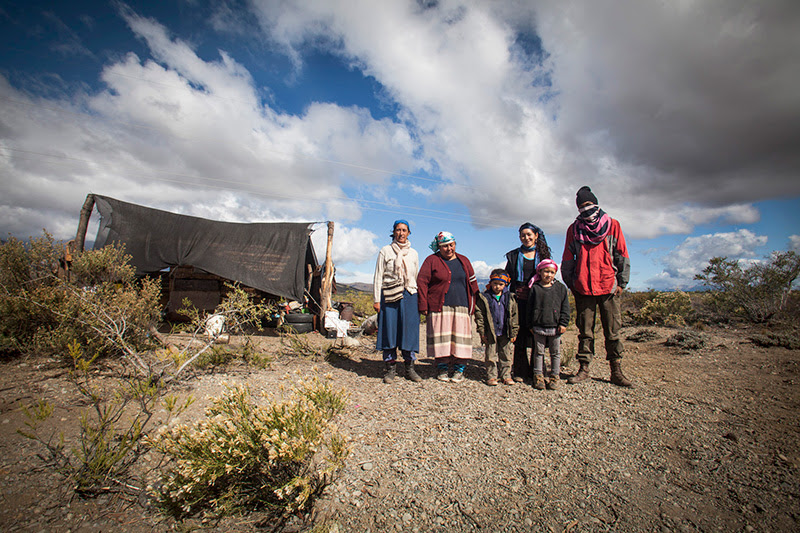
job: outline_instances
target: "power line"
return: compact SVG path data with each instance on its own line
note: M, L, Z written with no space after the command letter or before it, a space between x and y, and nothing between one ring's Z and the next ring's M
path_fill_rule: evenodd
M397 214L408 214L411 209L416 216L437 220L465 223L476 221L485 226L500 228L509 224L498 224L496 218L484 217L475 217L468 214L462 214L413 206L340 196L331 196L325 199L310 199L305 196L297 196L264 191L245 182L234 182L225 179L191 175L174 172L155 170L149 172L189 179L197 179L214 182L220 182L225 185L218 185L211 183L205 183L201 185L207 188L254 194L268 198L289 200L312 201L316 203L323 203L327 200L341 200L358 204L360 209ZM50 154L7 147L1 147L0 151L5 150L39 157L17 157L17 159L42 162L51 165L70 167L70 165L43 158L59 159L65 161L77 163L96 164L94 161L57 154ZM198 186L194 182L174 178L160 177L144 173L138 173L127 176L141 177L161 182L193 186ZM390 209L360 205L364 203L386 206ZM447 216L435 216L435 214Z

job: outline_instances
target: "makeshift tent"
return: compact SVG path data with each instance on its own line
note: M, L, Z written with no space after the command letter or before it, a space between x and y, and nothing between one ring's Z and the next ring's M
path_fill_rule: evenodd
M132 263L139 274L152 274L169 267L188 265L274 295L302 301L310 270L316 269L317 263L310 237L312 223L238 223L214 221L145 207L98 195L91 195L101 217L99 229L94 245L94 250L113 243L124 244L127 253L132 256ZM79 231L80 248L83 241Z

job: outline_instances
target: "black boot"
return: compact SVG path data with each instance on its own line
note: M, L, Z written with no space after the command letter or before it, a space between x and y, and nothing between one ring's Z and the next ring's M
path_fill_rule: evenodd
M388 384L393 383L396 377L396 361L385 362L385 373L383 378L383 382Z
M405 363L406 371L406 379L410 380L414 382L419 382L423 380L417 373L415 369L415 361L410 361Z
M568 378L567 381L570 384L576 384L591 378L588 370L589 366L589 362L585 361L580 361L580 366L578 372L574 375Z
M614 359L609 361L611 370L611 375L610 380L612 384L622 387L633 387L633 383L624 376L621 369L621 359Z

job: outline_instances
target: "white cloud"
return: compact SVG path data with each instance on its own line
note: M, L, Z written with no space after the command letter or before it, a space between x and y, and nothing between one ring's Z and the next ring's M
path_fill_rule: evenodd
M365 283L372 284L374 272L357 271L340 268L337 265L336 270L336 281L339 283L349 284L356 283Z
M793 235L789 236L789 251L794 251L800 253L800 235Z
M480 260L476 260L471 262L476 275L476 279L488 279L492 270L496 269L505 268L505 262L503 262L492 265Z
M64 95L57 100L30 97L0 77L0 94L6 103L0 108L0 169L7 178L0 183L0 226L17 234L39 233L41 227L58 230L57 238L71 237L84 196L91 191L158 208L222 220L257 221L358 220L362 214L358 204L347 197L341 188L353 180L374 185L388 181L391 172L405 173L417 169L416 145L405 126L387 119L373 120L365 109L312 103L301 116L283 114L261 104L250 73L222 50L217 61L202 60L187 43L171 37L162 24L125 12L126 20L136 35L145 41L157 62L130 54L104 68L102 78L107 88L97 93ZM338 165L329 161L356 161L388 171L383 173Z
M632 0L599 3L582 0L559 2L493 2L446 0L425 6L401 0L379 2L255 0L254 6L268 37L283 46L300 65L306 46L326 47L377 80L401 108L401 114L417 132L426 157L434 160L449 183L435 196L465 203L480 223L513 224L536 212L536 222L549 231L562 231L575 215L574 193L582 184L590 184L611 215L629 222L626 229L633 238L690 232L697 224L718 220L744 223L759 218L749 201L800 193L796 172L800 159L792 141L800 136L800 77L793 52L800 44L800 4L785 2L765 6L738 2L696 3L644 3ZM536 31L544 52L524 45Z
M370 261L375 262L380 247L374 242L379 237L372 232L361 228L353 228L340 224L335 224L333 237L332 258L334 264L358 264ZM319 263L324 263L327 246L327 226L323 224L316 224L312 236L312 240Z
M710 234L688 238L674 249L662 258L664 270L656 276L646 281L645 285L651 288L660 289L690 288L698 284L693 277L700 273L709 264L709 260L714 257L724 257L746 261L756 260L757 254L757 248L766 244L768 240L767 236L757 235L746 229L733 232Z

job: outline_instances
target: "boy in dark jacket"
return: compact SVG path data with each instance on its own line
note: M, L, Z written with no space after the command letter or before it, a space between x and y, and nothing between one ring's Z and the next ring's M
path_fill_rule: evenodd
M527 305L528 328L532 331L534 342L534 388L541 390L546 389L553 390L559 387L561 353L560 348L560 337L566 330L570 317L570 309L567 290L565 286L555 279L558 267L554 261L546 259L537 264L537 273L532 279L531 288ZM544 351L549 347L551 362L549 379L545 380L544 371Z
M494 269L490 275L490 281L483 293L479 293L474 316L478 333L481 339L481 343L485 345L485 361L487 372L487 385L494 386L498 384L498 372L501 381L509 386L514 384L511 374L511 368L513 360L513 346L519 330L517 302L515 296L509 292L508 285L510 278L507 272L502 269Z

